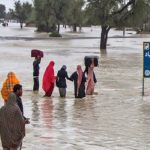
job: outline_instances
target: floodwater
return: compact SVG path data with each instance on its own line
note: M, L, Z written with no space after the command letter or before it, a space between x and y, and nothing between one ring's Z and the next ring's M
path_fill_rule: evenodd
M107 55L101 56L99 52L99 39L100 27L84 28L83 29L82 33L68 33L69 29L62 30L63 37L68 37L61 39L42 39L49 36L41 32L41 34L34 32L35 28L25 28L21 30L18 25L11 24L5 28L0 26L0 82L0 88L6 76L9 71L15 71L23 86L24 90L23 97L22 96L25 112L25 116L30 118L31 124L26 126L26 136L23 142L23 150L108 150L150 150L150 83L149 79L145 79L145 97L141 97L142 85L142 47L143 41L150 41L149 36L137 35L132 31L127 31L127 36L133 37L135 38L109 38ZM67 64L68 75L75 71L77 64L81 64L84 68L84 64L83 60L85 55L95 55L100 57L100 63L99 67L95 68L95 71L98 82L95 90L96 94L82 99L75 99L73 95L73 83L68 80L67 97L64 99L60 98L56 86L52 98L45 98L41 86L38 94L32 93L32 63L34 59L30 57L32 48L35 48L43 50L45 55L40 64L40 80L41 82L44 71L50 60L55 60L55 74L63 64ZM117 37L123 34L119 31L111 30L110 35L112 37ZM35 37L39 39L15 39L13 37ZM1 97L0 106L2 106L3 102ZM85 37L95 37L90 39ZM11 37L10 39L5 37Z

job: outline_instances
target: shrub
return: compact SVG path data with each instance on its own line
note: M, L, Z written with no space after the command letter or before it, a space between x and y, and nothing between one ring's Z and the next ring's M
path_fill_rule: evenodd
M61 34L60 34L57 32L53 32L49 34L49 37L62 37Z

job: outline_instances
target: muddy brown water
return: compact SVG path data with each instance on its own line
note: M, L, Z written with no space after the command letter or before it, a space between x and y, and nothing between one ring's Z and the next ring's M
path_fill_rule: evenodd
M47 40L12 40L0 39L0 78L1 82L0 87L8 72L9 71L15 71L18 77L23 85L24 91L22 99L24 106L25 116L31 118L31 124L26 126L26 136L23 141L23 149L26 150L88 150L150 150L150 144L150 81L145 78L145 97L142 98L141 94L142 84L142 45L143 41L149 41L150 39L144 38L112 38L108 40L108 52L106 56L101 56L99 53L99 39L73 39L59 40L55 39ZM41 86L38 94L32 93L32 87L33 83L32 78L32 66L33 58L30 57L31 48L43 49L45 55L40 64L40 86L44 71L50 60L55 60L55 74L63 64L66 64L69 76L76 68L77 64L80 64L84 67L83 59L85 55L96 55L100 57L100 63L99 67L95 69L96 76L98 81L95 88L96 94L92 96L88 96L83 99L75 99L73 95L73 83L68 80L67 97L64 99L60 98L56 86L52 98L45 98ZM8 31L12 33L13 36L21 35L26 36L36 36L32 28L26 28L22 31L16 28L11 26L7 29L1 28L1 32L7 36L9 36ZM86 33L82 32L79 36L86 36L90 29L85 28ZM92 31L91 36L97 33L98 28L94 27ZM3 102L1 97L0 106L2 106ZM111 31L112 35L117 33L115 31ZM66 36L70 36L68 32Z

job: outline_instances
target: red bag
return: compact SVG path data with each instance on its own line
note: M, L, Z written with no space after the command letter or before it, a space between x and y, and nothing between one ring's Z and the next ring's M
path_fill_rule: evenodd
M43 57L44 55L43 56L43 51L36 49L32 49L31 52L31 57L37 57L38 56Z

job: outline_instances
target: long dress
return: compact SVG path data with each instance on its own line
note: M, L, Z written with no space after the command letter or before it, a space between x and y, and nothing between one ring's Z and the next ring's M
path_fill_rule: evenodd
M44 74L43 79L43 83L42 87L45 92L45 96L51 97L49 96L51 96L54 89L56 78L54 74L54 67L53 69L54 65L54 61L51 61L47 67Z
M83 73L81 82L78 90L78 82L77 84L78 80L78 75L77 71L75 72L70 76L70 80L73 81L74 81L74 92L75 98L81 98L85 97L85 86L86 78L84 73Z
M86 72L87 74L87 84L86 91L86 95L92 95L94 93L95 83L97 82L94 72L94 66L90 65L92 66L88 67L88 72Z
M9 149L17 150L21 145L22 143L22 141L25 135L25 124L23 116L19 108L16 103L16 97L14 93L10 93L12 94L9 94L8 100L6 104L0 109L0 134L3 148L8 150Z

